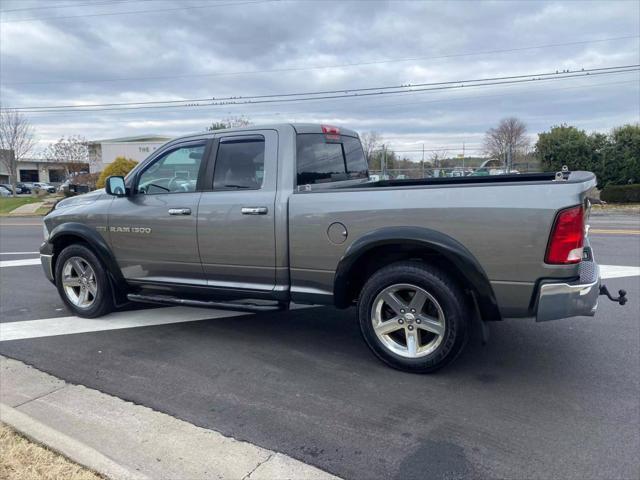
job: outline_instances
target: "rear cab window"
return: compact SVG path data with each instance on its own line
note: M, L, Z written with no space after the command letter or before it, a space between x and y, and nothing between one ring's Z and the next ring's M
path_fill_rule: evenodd
M328 133L297 133L297 187L308 185L323 184L352 180L368 179L368 165L362 147L358 138L353 136L341 135L336 130Z

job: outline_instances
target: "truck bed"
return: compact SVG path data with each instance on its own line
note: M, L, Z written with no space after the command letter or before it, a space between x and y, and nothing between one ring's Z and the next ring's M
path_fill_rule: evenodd
M369 182L358 185L359 188L409 186L435 185L468 184L500 183L552 181L555 177L555 173L544 172L542 173L510 174L481 176L447 177L442 177L415 179L404 179L382 180L375 182Z
M440 232L461 244L480 262L495 291L503 317L526 316L530 314L531 302L538 280L544 278L572 278L578 275L578 265L546 265L544 259L548 239L556 214L560 209L583 204L596 182L594 173L577 171L568 173L568 179L556 181L554 173L519 174L473 177L386 180L295 192L289 200L289 254L292 291L323 291L329 296L335 274L333 267L338 264L350 245L367 234L387 228L414 227ZM334 223L345 228L346 242L338 244L326 241L328 228Z

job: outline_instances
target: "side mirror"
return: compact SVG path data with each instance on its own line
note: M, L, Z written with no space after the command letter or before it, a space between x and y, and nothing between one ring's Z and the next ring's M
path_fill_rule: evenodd
M126 188L123 176L111 176L106 179L105 185L105 190L107 194L121 197L126 195Z

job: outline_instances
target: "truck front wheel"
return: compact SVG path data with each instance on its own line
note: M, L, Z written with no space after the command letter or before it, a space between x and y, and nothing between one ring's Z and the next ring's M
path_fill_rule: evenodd
M107 277L107 273L100 261L90 249L81 244L73 244L63 249L56 261L55 283L62 300L73 313L81 317L90 318L98 317L107 314L113 310L111 286Z
M367 344L380 359L392 367L408 372L421 373L433 372L451 362L462 350L467 340L471 313L465 293L452 279L439 269L417 261L406 261L392 264L377 271L364 285L358 303L358 317L361 330Z

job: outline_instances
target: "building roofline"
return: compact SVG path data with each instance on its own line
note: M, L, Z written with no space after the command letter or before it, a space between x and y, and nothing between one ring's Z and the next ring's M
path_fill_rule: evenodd
M85 142L89 145L94 145L104 143L116 143L153 142L155 138L156 140L166 142L176 137L171 136L154 134L148 134L146 135L139 135L127 137L123 137L107 139L93 140Z

